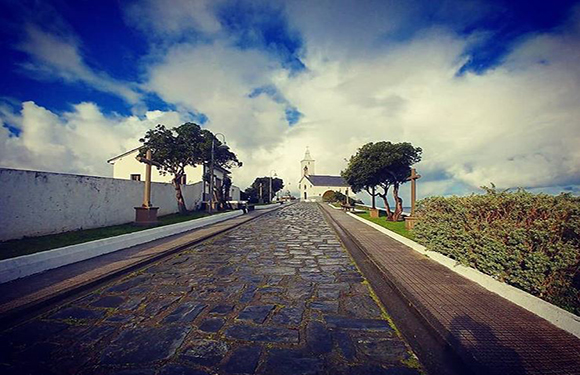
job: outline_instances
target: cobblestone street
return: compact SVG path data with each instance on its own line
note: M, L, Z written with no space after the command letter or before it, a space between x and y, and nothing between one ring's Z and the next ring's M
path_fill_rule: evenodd
M123 374L127 375L212 374L418 374L419 363L387 319L364 279L315 204L299 203L271 213L102 287L98 290L2 333L0 339L0 374Z

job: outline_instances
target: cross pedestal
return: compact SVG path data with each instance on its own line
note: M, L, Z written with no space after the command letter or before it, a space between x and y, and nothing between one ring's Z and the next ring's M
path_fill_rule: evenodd
M411 175L406 179L411 182L411 215L406 217L405 218L405 228L408 230L412 230L414 226L417 221L415 214L416 200L416 180L422 177L418 175L415 168L411 168Z
M145 159L139 156L137 158L138 161L146 164L145 183L143 202L141 207L134 207L136 211L136 215L134 224L138 226L154 226L158 224L157 215L158 207L153 207L151 203L151 171L152 165L157 164L151 160L152 158L151 150L147 150Z
M135 207L136 215L134 224L138 226L154 226L159 224L159 221L157 219L157 212L160 207Z

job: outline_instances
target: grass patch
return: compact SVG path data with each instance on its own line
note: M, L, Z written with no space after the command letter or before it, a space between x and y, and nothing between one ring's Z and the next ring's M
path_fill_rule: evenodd
M147 227L141 227L135 226L131 223L126 224L83 230L79 230L44 236L32 237L25 237L21 239L0 242L0 260L26 255L48 250L82 243L105 238L112 237L148 229ZM186 215L172 214L157 218L160 222L159 226L163 226L187 221L200 218L208 215L208 213L200 211L195 211Z
M405 228L405 221L395 222L387 221L384 215L377 218L371 218L370 213L367 211L363 213L357 213L358 216L362 218L370 221L383 227L396 233L412 240L416 239L415 238L414 233L410 231ZM379 211L380 214L383 214L383 212Z

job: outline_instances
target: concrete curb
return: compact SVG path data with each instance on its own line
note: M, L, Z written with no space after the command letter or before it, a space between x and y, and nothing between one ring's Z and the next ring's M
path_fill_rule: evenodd
M462 265L456 261L442 254L433 251L429 251L426 247L356 215L351 213L346 213L350 216L366 224L424 255L462 276L478 284L488 290L543 318L558 327L580 338L580 317L573 314L554 305L517 288L497 280L473 268Z
M274 204L262 205L258 205L254 206L254 210L262 210L272 208L278 206L284 206L277 203L272 203Z
M13 280L81 261L155 240L205 226L219 222L242 215L244 211L236 210L236 211L218 214L189 221L155 228L108 238L50 250L0 261L0 284Z

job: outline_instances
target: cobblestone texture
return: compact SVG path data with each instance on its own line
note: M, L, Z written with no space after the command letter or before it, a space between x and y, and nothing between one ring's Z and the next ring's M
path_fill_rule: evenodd
M0 334L0 373L7 374L227 374L419 374L410 364L416 363L408 347L386 320L366 283L316 205L299 203L265 216L130 275L101 289Z

